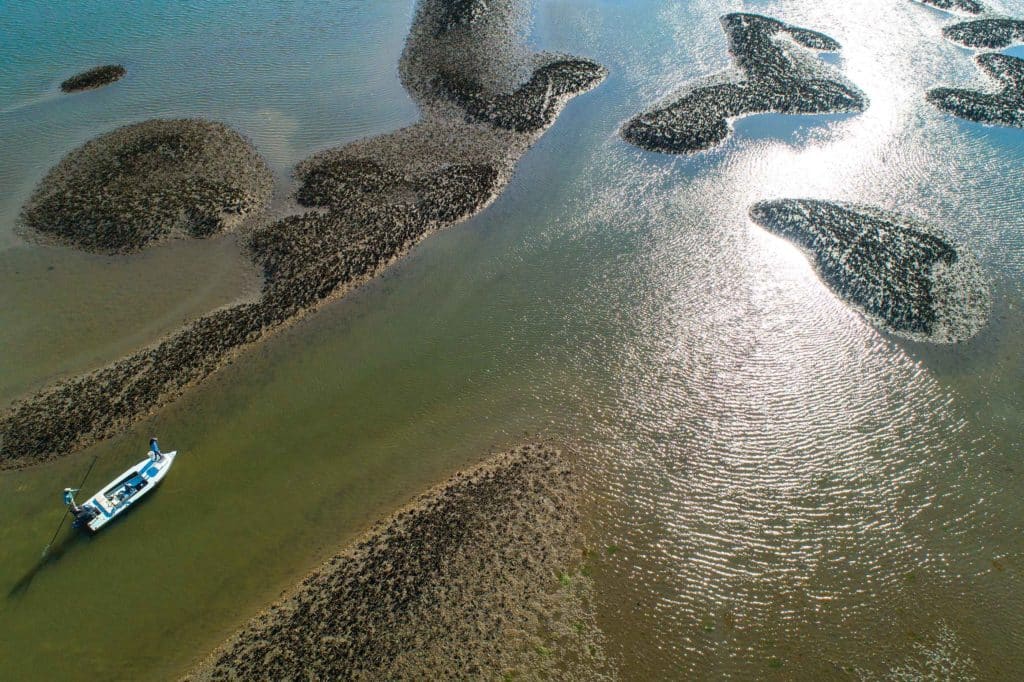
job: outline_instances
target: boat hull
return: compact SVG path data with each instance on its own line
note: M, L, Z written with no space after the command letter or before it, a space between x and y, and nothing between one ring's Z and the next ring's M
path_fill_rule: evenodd
M152 455L131 467L81 505L77 525L84 531L91 534L96 533L116 518L126 512L160 483L166 475L174 461L178 451L172 451L159 458Z

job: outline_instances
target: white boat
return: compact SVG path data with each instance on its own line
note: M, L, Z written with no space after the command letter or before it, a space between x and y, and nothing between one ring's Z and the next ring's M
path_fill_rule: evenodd
M76 504L73 495L77 490L65 488L65 501L75 518L75 525L90 533L96 532L115 518L126 511L154 488L166 475L174 461L177 451L165 453L151 453L149 457L131 467L81 505Z

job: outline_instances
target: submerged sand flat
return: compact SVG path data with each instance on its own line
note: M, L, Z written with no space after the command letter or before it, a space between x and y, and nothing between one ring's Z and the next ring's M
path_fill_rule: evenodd
M724 141L731 134L729 120L743 115L772 112L788 114L830 114L862 111L867 105L865 96L853 85L844 81L838 72L806 54L807 50L834 52L840 49L839 43L822 33L786 24L775 19L755 14L736 13L723 16L720 20L737 67L702 80L687 88L666 105L657 107L630 120L622 129L622 136L628 142L652 151L681 154L697 152L708 149Z
M751 207L750 216L761 226L790 240L809 253L823 280L840 296L858 308L872 321L891 332L917 340L950 343L970 338L986 323L991 305L988 284L971 253L937 231L910 218L871 207L816 200L785 199L758 203Z
M526 445L492 457L416 499L306 577L293 593L269 607L205 660L190 676L195 680L302 679L606 679L601 639L589 600L590 580L577 572L582 560L576 477L560 450L548 445Z
M97 371L58 384L14 405L0 420L0 468L20 467L67 453L112 434L171 400L221 366L234 352L373 277L431 233L474 215L494 199L509 180L516 163L573 96L596 86L607 75L603 66L563 55L527 54L522 46L530 9L529 4L426 0L420 3L400 64L402 82L421 108L421 121L407 128L319 154L297 166L298 202L314 210L256 228L249 242L254 261L264 270L265 284L258 300L219 310L198 320L155 345Z

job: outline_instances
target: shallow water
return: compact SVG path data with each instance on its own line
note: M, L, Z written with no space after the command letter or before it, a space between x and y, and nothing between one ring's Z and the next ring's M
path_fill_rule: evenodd
M25 245L0 251L0 340L5 357L0 382L0 406L38 389L56 379L93 369L144 346L206 312L259 291L259 275L241 253L236 239L231 236L204 241L180 241L124 258L82 253L69 248Z
M484 214L428 240L384 277L244 355L205 386L121 438L50 465L0 475L9 520L0 525L0 678L112 675L162 678L181 670L359 529L454 469L499 446L538 432L575 442L587 479L591 559L600 597L600 620L625 678L727 675L817 678L911 669L962 659L983 678L1010 678L1024 674L1023 131L974 125L942 114L923 99L927 88L979 79L969 52L941 39L946 15L912 3L542 1L536 12L533 43L598 60L612 75L570 106L522 162L508 190ZM215 6L177 15L155 7L137 16L88 20L90 37L75 53L65 24L20 34L50 48L20 58L34 70L0 82L5 267L0 290L25 292L29 287L13 264L46 262L43 247L22 245L10 229L15 213L34 183L69 148L126 120L200 113L229 122L254 140L281 176L311 150L392 129L416 117L394 73L412 7L409 3L344 3L329 10L292 5L286 11ZM929 346L885 336L828 292L797 249L751 223L745 213L755 200L796 195L881 205L932 220L976 252L993 288L992 322L976 338L956 346ZM729 64L717 17L725 11L756 11L827 33L844 44L836 64L872 101L865 114L839 117L751 116L736 125L736 134L711 153L681 159L634 149L616 136L618 125L688 81ZM167 309L92 305L82 314L95 327L66 364L27 339L71 331L79 322L38 302L81 289L83 303L136 279L130 267L73 255L77 281L99 283L50 290L41 275L30 302L28 292L4 300L4 315L30 321L43 332L6 332L1 360L6 392L116 355L169 327ZM109 479L138 457L150 432L184 453L158 493L126 520L94 540L71 538L41 568L34 563L59 518L58 490L77 481L95 456L94 484ZM130 71L125 82L72 99L48 94L79 65L124 60ZM182 277L167 298L194 315L250 284L240 269L216 285L217 295ZM135 319L131 341L108 332L113 321ZM156 268L172 270L178 257L169 249ZM174 25L184 37L176 42L154 27Z

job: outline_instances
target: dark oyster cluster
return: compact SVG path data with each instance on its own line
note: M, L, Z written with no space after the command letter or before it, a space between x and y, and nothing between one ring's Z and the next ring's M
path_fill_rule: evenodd
M1020 127L1024 127L1024 60L1011 56L995 53L979 54L975 59L980 69L1002 87L998 92L984 92L960 88L937 88L928 92L927 99L936 106L961 118L981 123Z
M763 227L792 241L810 254L821 277L839 296L861 309L868 317L893 332L921 340L951 342L969 338L985 323L990 303L987 285L975 261L946 238L908 218L873 208L826 201L786 199L756 203L750 210L751 217Z
M947 11L957 11L972 14L976 14L980 13L984 10L984 6L976 0L917 0L923 4Z
M114 64L95 67L64 80L60 86L62 91L68 93L97 88L119 80L125 76L127 72L123 66Z
M653 151L672 153L691 153L707 149L725 140L730 133L729 120L742 115L771 112L791 114L818 114L862 111L866 105L865 97L852 85L842 81L835 71L801 54L793 43L812 50L834 51L840 48L838 43L824 34L785 24L775 19L754 14L727 14L721 19L739 72L718 75L689 90L666 106L657 108L633 118L622 128L622 135L628 142Z
M462 219L479 210L493 195L498 177L490 167L450 165L438 173L422 176L397 189L411 187L412 199L397 203L375 202L372 198L393 194L397 185L381 183L362 196L348 194L338 184L337 200L327 212L312 212L289 217L257 229L251 237L251 251L265 273L264 289L259 301L232 306L202 317L160 343L95 372L66 382L17 404L0 421L3 448L0 467L18 466L71 450L91 440L107 436L142 415L178 396L184 389L215 371L232 352L256 341L315 305L371 277L432 231ZM345 170L332 166L342 176ZM332 200L321 194L324 203Z
M1007 55L997 54L982 54L974 57L978 67L1001 89L985 91L963 88L941 87L930 90L927 95L928 101L943 110L961 118L981 123L1020 127L1024 127L1024 60ZM989 16L984 18L961 22L945 27L943 33L945 37L967 47L982 49L1002 49L1018 42L1024 42L1024 21L1010 18ZM979 5L979 12L985 8Z
M530 79L512 93L491 94L484 90L478 83L455 74L443 74L438 77L437 86L442 95L456 102L464 110L469 121L486 122L502 128L522 133L533 132L550 124L562 106L565 97L590 88L602 81L606 75L605 69L596 63L580 59L559 59L537 68Z
M490 0L450 0L441 4L436 11L437 19L434 30L435 34L440 34L457 28L470 26L484 18L489 10Z
M579 521L573 472L558 451L550 446L528 445L491 458L425 494L306 577L292 594L282 599L254 619L188 676L195 680L254 679L494 679L525 673L540 674L554 664L537 653L536 620L541 617L551 638L543 643L564 653L560 658L586 679L601 666L598 633L580 591L559 584L559 570L566 577L579 562Z
M266 276L260 299L213 312L179 330L164 341L92 373L66 381L17 403L0 418L0 468L19 467L65 453L112 434L174 398L221 366L236 351L372 277L429 234L478 212L502 190L518 160L572 96L595 86L604 76L604 68L583 60L534 56L528 62L537 65L525 83L506 95L480 80L487 74L519 72L525 66L518 55L486 47L503 44L519 3L486 6L483 16L437 37L432 30L453 0L426 0L420 4L402 61L403 82L424 109L424 120L407 128L318 154L296 167L298 204L312 210L255 228L248 241L253 258ZM171 132L187 122L151 122L115 131L115 145L99 137L61 162L25 209L26 216L75 215L105 217L82 236L69 225L66 230L91 247L145 243L177 217L179 228L203 235L213 229L216 204L207 200L206 187L178 165L187 157L193 169L219 163L240 174L237 156L215 157L171 136L159 139L151 131L171 124ZM115 185L98 199L82 196L67 207L54 187L76 188L106 182ZM442 65L448 77L463 47L472 58L443 94L428 85L438 81ZM124 145L135 134L142 142Z
M965 46L974 48L1003 49L1017 42L1024 42L1024 20L1004 18L984 18L962 22L945 27L942 32L946 38Z
M261 212L269 199L273 183L269 168L247 140L223 124L198 119L152 120L120 128L91 141L69 153L46 175L22 210L22 223L57 241L95 252L111 253L136 251L162 237L179 234L191 237L205 237L237 224L245 216Z

